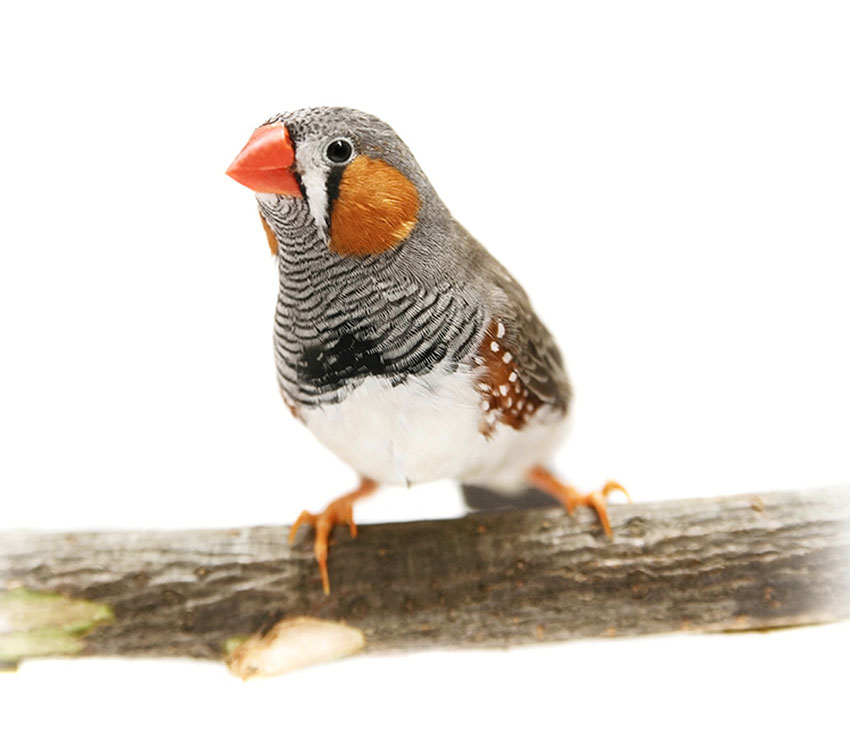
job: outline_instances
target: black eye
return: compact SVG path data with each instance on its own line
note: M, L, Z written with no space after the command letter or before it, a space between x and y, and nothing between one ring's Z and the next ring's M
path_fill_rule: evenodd
M334 163L344 163L351 157L352 151L352 144L346 140L339 139L333 141L327 146L326 155L329 160Z

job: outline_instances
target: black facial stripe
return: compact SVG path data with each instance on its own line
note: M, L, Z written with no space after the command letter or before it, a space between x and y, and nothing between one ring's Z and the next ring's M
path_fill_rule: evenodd
M327 213L328 223L330 222L330 218L334 204L339 195L339 188L342 176L346 166L333 167L328 174L326 183L327 201Z
M306 198L306 192L302 180L301 175L297 170L292 170L292 173L297 183L302 196L302 198Z

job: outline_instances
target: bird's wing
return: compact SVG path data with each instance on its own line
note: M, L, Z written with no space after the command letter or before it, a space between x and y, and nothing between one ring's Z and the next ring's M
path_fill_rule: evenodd
M483 343L489 345L494 341L513 353L513 362L523 383L541 402L566 411L571 400L571 388L560 351L552 335L535 312L525 291L515 278L467 232L465 240L471 272L470 281L477 283L489 309L490 323ZM499 328L500 322L505 328Z
M571 396L571 389L561 353L552 335L534 311L526 294L520 285L508 274L510 281L499 286L506 296L501 313L505 318L506 347L515 349L516 364L520 377L524 383L542 402L563 410L568 408Z

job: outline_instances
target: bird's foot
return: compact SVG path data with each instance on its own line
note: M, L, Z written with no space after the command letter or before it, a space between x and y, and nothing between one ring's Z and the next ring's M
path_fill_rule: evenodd
M330 534L334 526L338 524L345 524L349 526L351 537L357 537L357 527L353 518L353 503L358 499L368 496L377 489L378 484L370 479L362 477L360 485L357 489L333 501L320 513L316 514L304 510L292 526L289 535L289 543L293 543L300 526L304 524L312 525L315 529L314 548L314 554L319 565L324 594L329 596L330 588L327 561L329 548L328 543Z
M607 512L607 502L610 492L621 491L631 503L631 498L626 489L616 481L608 481L598 490L583 494L573 487L563 483L542 466L537 466L528 473L529 482L534 486L554 498L562 504L570 515L574 514L575 507L584 505L592 507L596 512L607 536L611 538L612 532Z

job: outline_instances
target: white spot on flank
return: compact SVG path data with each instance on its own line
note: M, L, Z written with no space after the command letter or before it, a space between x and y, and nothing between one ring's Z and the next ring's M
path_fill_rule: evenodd
M507 408L511 408L513 404L513 402L512 398L508 397L506 403Z
M502 338L505 334L505 328L504 326L500 321L497 326L497 332L496 334L497 338Z
M518 376L516 371L513 371L509 376L508 380L511 382L515 382L516 381Z
M485 382L480 382L478 385L479 389L486 392L491 390L491 386Z
M491 342L490 347L493 352L498 352L500 348L498 343L495 340Z
M486 400L482 402L481 406L482 410L486 412L490 409L490 404L489 400Z
M512 354L509 352L505 352L505 353L502 358L503 362L507 364L508 363L512 360Z
M499 391L503 396L507 395L508 391L509 390L507 385L503 384L499 386Z

